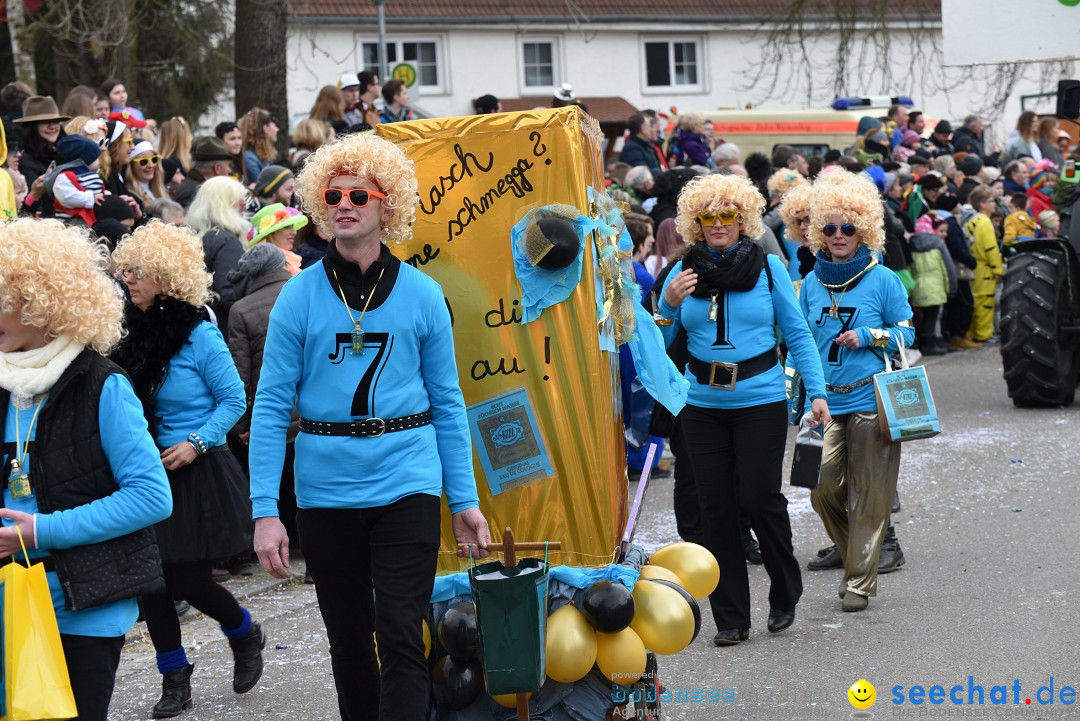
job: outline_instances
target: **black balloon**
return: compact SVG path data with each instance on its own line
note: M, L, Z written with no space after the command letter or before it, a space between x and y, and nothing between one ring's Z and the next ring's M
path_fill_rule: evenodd
M463 660L475 657L479 649L479 638L475 605L469 601L449 607L439 622L437 632L439 640L442 645L452 657Z
M601 580L593 583L586 593L581 610L586 619L596 630L606 633L616 633L628 627L634 617L635 605L631 591L620 583L609 580Z
M695 640L698 635L701 625L701 613L700 608L697 602L689 592L677 584L666 579L650 578L641 580L645 581L657 583L670 587L677 591L680 595L689 605L692 611L694 622L694 630L691 643Z
M581 241L576 231L572 225L562 218L543 218L538 221L538 226L543 234L553 246L536 264L546 270L560 270L569 266L576 258L581 248Z
M432 675L432 690L437 703L441 708L452 710L463 709L471 704L484 688L482 667L478 659L458 660L448 656L440 659L435 664Z

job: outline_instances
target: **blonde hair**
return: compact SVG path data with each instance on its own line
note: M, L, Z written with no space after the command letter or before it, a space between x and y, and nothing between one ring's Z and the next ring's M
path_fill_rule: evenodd
M194 306L201 306L210 300L211 295L212 275L205 270L202 241L187 227L166 224L157 219L153 219L148 223L139 227L130 235L123 238L111 255L118 266L141 269L162 285L165 294Z
M136 156L132 153L125 171L125 182L129 190L145 205L158 198L170 199L170 195L166 189L164 180L161 159L154 167L154 173L149 183L152 196L147 196L144 192L140 181L135 177L134 172L137 165ZM150 150L152 155L157 151ZM162 159L166 156L158 155Z
M316 150L326 143L330 125L324 121L310 118L299 122L292 137L294 147L298 149Z
M701 124L703 125L706 121L705 113L697 112L689 112L681 115L678 121L678 127L683 130L690 130L696 125Z
M393 211L390 220L382 226L382 239L386 242L399 242L411 238L418 199L417 182L413 163L401 149L390 141L371 134L352 134L334 143L325 145L309 156L297 180L297 190L304 209L324 234L330 234L327 207L322 196L322 190L327 187L331 179L340 174L351 174L361 179L369 178L388 196L381 202Z
M188 225L197 233L201 235L216 227L221 228L238 236L244 236L251 226L237 208L238 203L250 194L248 189L238 181L226 176L217 176L206 181L200 187L186 215Z
M705 239L696 217L702 213L718 213L725 209L738 211L741 215L742 235L755 240L765 234L762 219L766 201L750 180L735 175L708 175L695 177L687 183L678 197L676 223L677 231L689 247Z
M810 212L814 190L812 185L808 183L797 184L785 193L778 209L779 215L787 231L787 238L794 242L802 242L802 232L799 226L799 220L808 216Z
M179 116L175 116L161 125L159 151L162 158L175 157L180 161L182 168L185 173L189 170L192 164L191 150L192 146L192 134L186 120Z
M798 172L787 168L783 168L774 172L767 181L767 188L770 195L782 197L792 189L798 186L807 184L806 178Z
M864 174L840 173L829 173L824 182L815 182L810 212L811 221L808 236L811 250L815 252L826 248L826 241L822 229L831 215L838 215L856 227L858 240L872 252L883 251L885 241L883 201L872 181Z
M122 338L124 303L121 288L106 274L107 252L104 246L93 241L87 229L68 226L57 220L20 219L0 225L0 312L19 313L23 325L44 329L49 339L66 335L104 355Z

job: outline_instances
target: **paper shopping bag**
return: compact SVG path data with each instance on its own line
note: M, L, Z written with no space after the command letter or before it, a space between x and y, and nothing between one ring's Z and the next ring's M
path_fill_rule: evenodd
M902 343L900 349L902 368L893 371L887 352L885 357L886 371L874 375L874 385L877 402L878 418L883 440L887 443L894 443L932 437L941 432L938 415L924 366L909 367Z
M44 567L41 563L26 567L13 562L0 569L0 598L2 625L0 657L2 686L0 721L48 721L74 718L78 715L71 687L54 609Z

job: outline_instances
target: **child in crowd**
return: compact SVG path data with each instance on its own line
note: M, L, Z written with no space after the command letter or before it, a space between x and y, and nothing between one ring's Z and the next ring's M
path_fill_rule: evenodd
M995 301L995 292L1004 275L1004 267L990 215L995 209L992 189L980 185L971 192L969 201L976 214L964 224L964 231L971 244L971 251L976 260L975 277L972 287L975 303L973 316L967 337L977 343L989 341L993 337Z
M101 203L105 196L104 182L97 171L100 165L101 148L93 140L81 135L73 134L62 137L56 144L56 153L65 162L46 176L45 185L53 196L56 217L66 223L70 223L77 218L88 227L96 223L95 206Z
M936 331L942 309L948 298L957 292L957 279L955 267L944 243L949 224L943 219L932 221L929 215L923 215L916 223L916 233L911 237L912 261L909 268L916 283L910 294L910 305L920 311L920 317L916 335L919 350L925 355L944 355L948 350L948 345Z
M1007 254L1011 254L1011 249L1014 243L1020 240L1030 239L1036 237L1036 220L1027 212L1028 196L1024 193L1017 192L1009 196L1007 202L1010 212L1005 218L1004 223L1003 242Z

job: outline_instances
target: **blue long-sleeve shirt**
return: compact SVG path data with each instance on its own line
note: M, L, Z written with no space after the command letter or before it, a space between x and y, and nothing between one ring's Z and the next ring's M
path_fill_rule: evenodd
M778 256L766 255L773 278L773 290L769 291L767 275L763 269L754 287L746 292L726 291L717 297L718 313L716 322L707 319L710 300L688 296L678 308L671 307L665 300L666 287L682 270L682 261L678 261L668 276L660 295L659 314L675 321L660 328L669 347L681 326L686 328L689 352L701 361L735 363L755 357L776 346L775 324L778 324L802 374L809 398L825 398L825 382L818 353L786 269ZM735 390L723 390L704 385L687 369L686 377L691 382L687 402L698 407L719 408L739 408L786 400L783 366L778 363L772 369L746 379L737 379Z
M322 436L300 432L295 441L295 489L299 508L359 508L385 506L412 494L446 495L452 514L479 505L473 471L471 445L463 397L459 386L450 317L440 285L416 269L403 263L386 301L363 316L364 354L351 354L352 321L319 261L285 284L271 313L260 380L252 413L251 454L251 491L254 518L278 515L277 501L288 426L294 401L303 419L327 422L346 422L371 417L389 419L432 410L431 425L386 434L380 437Z
M802 311L814 335L827 383L834 386L846 386L868 378L885 369L883 352L891 354L898 349L897 336L902 337L906 348L914 341L914 328L910 326L901 327L896 325L913 317L906 291L898 276L888 268L878 265L870 270L855 286L845 291L842 298L836 293L839 304L837 320L828 316L832 301L828 291L818 280L816 272L812 272L804 279L799 299ZM873 382L846 393L829 392L827 398L831 414L836 415L857 412L873 412L877 408ZM834 342L839 333L853 329L857 331L860 347L856 349L842 347ZM872 347L871 327L890 331L890 340L885 348Z
M63 549L96 543L128 534L168 518L172 510L172 494L158 451L148 431L141 404L127 379L118 373L106 378L98 405L98 416L102 448L119 488L108 496L74 508L45 514L39 512L36 495L15 499L7 486L3 492L4 506L14 510L36 514L36 549L28 550L31 558L46 556L53 549ZM47 577L60 631L64 634L103 637L122 635L130 629L138 615L136 598L127 599L78 611L66 611L63 591L56 572L49 572ZM10 401L4 431L4 444L16 444L16 413L22 442L30 435L31 441L37 433L29 433L36 405L19 411ZM31 442L23 467L29 470L35 444ZM10 454L4 453L3 464L10 464ZM11 520L3 519L4 525L11 525ZM21 550L16 557L22 559Z
M156 397L156 417L155 437L160 448L167 448L187 440L190 433L195 432L209 448L219 446L226 442L226 434L246 412L246 393L230 352L219 330L209 322L203 321L192 330L187 344L170 360L165 378Z

